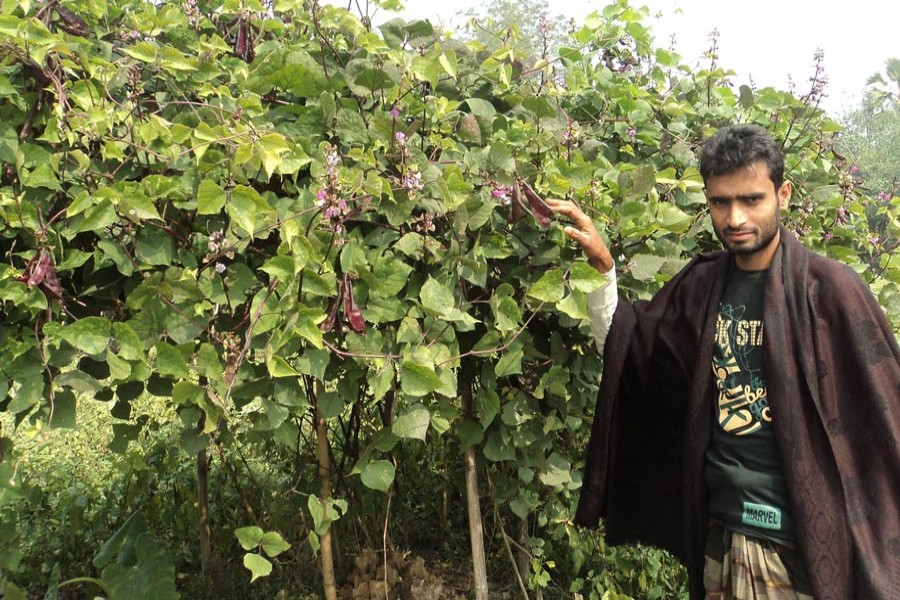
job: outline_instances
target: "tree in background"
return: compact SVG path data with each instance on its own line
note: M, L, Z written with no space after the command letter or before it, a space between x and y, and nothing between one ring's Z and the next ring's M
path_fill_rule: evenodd
M877 73L869 79L866 93L860 106L846 114L842 120L845 128L842 134L842 145L846 151L847 158L856 165L864 186L870 193L891 196L896 195L900 189L900 59L889 59L883 73Z
M512 38L516 40L517 59L531 64L540 59L549 59L566 40L570 29L574 28L574 24L560 15L552 13L548 0L492 0L485 5L468 10L464 15L469 18L468 31L463 35L482 43L488 49L497 50Z

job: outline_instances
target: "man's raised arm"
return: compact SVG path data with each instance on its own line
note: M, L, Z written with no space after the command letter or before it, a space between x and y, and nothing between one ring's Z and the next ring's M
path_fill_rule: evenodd
M589 263L608 280L604 285L587 295L586 299L592 330L598 350L602 356L605 343L617 305L618 299L614 262L608 248L597 231L592 221L575 203L565 200L546 199L546 204L556 213L564 215L573 223L564 227L564 233L580 245Z

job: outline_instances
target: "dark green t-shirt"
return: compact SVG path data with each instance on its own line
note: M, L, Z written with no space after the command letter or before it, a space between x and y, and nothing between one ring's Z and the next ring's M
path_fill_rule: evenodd
M782 545L795 546L794 524L790 512L787 489L772 426L773 415L767 402L766 383L762 372L763 318L763 293L767 271L742 271L735 268L726 287L720 307L714 344L713 361L714 423L710 446L706 455L706 478L709 497L709 515L729 528L742 533L771 540Z

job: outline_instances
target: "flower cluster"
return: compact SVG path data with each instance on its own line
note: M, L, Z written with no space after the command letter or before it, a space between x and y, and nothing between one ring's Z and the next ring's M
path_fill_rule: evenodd
M513 191L512 186L500 184L495 184L491 192L491 197L504 205L510 205Z
M321 210L323 215L328 222L328 226L331 231L337 234L344 233L343 221L350 212L350 208L346 200L339 195L340 186L338 170L340 163L340 157L337 150L334 146L326 145L325 164L326 182L316 193L316 206Z
M433 217L430 213L425 213L413 220L413 229L417 232L425 234L430 233L435 231L435 227Z
M192 26L196 26L200 16L200 12L198 7L197 0L186 0L183 7L189 23Z
M396 132L394 138L400 151L402 176L399 180L400 187L408 192L412 193L420 191L424 188L424 184L421 178L421 174L415 165L407 165L407 161L410 157L407 134L401 132Z
M223 256L230 259L234 257L234 252L230 249L230 245L228 241L225 237L224 231L220 229L209 234L207 245L207 253L205 257L205 262L216 261L214 267L217 273L222 274L227 270L227 265L220 260Z
M409 159L408 139L407 135L402 132L396 132L395 136L395 140L400 150L401 158L404 160Z
M841 225L846 224L849 220L846 209L842 206L837 209L837 215L835 219L835 224Z
M421 180L421 175L416 168L412 167L407 170L401 181L401 186L409 192L414 192L422 190L425 187Z

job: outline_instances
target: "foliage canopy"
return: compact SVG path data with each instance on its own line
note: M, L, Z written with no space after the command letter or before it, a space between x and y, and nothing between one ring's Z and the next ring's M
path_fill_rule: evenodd
M518 204L512 190L525 181L540 194L575 198L592 214L618 258L621 288L633 298L652 295L693 253L717 248L705 210L695 150L716 127L735 121L763 123L786 148L788 176L798 191L786 223L811 246L847 262L866 275L891 315L900 315L900 271L881 240L897 239L897 198L875 206L833 154L836 126L811 100L771 89L732 88L723 69L691 70L672 52L654 47L641 11L620 0L588 18L549 59L522 62L513 37L492 48L443 35L426 22L390 21L375 31L345 10L302 0L153 2L142 0L4 0L0 17L0 301L1 407L13 424L77 428L86 403L106 403L115 422L109 447L125 456L148 421L131 409L152 395L172 414L182 458L218 448L235 489L262 485L223 459L243 451L283 469L274 486L305 527L285 527L270 495L258 494L229 516L229 552L258 578L285 556L314 556L325 531L345 524L356 540L382 536L375 512L392 522L390 499L399 485L427 493L456 480L441 464L477 447L499 524L525 520L532 586L606 589L660 598L676 594L657 580L604 572L609 555L570 522L601 362L593 349L583 299L600 281L567 241L558 222L541 225L534 205ZM95 563L97 582L124 588L149 572L175 577L155 544L138 544L120 566ZM13 528L30 484L15 475L16 448L3 438L2 521ZM320 499L311 439L316 414L327 421L335 497ZM119 536L133 544L159 525L122 517ZM50 586L48 578L19 577L28 558L8 571L13 582ZM441 513L434 500L424 503L427 522ZM62 564L67 577L84 566Z

